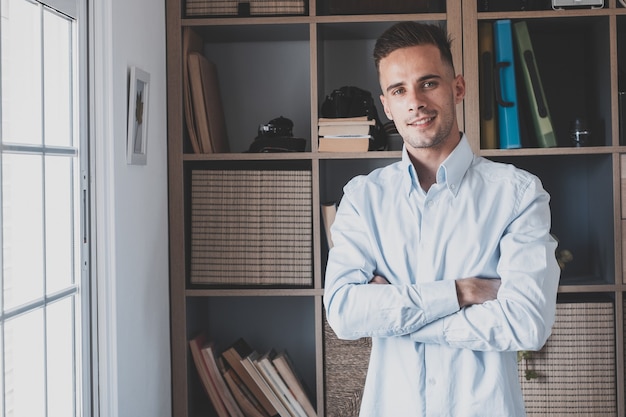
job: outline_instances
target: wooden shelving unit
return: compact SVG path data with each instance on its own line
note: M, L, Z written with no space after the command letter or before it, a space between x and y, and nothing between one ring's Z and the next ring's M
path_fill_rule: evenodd
M564 300L584 301L594 298L613 303L615 314L615 399L618 415L625 415L624 326L626 280L623 272L622 187L626 186L626 168L622 164L622 155L626 153L625 138L620 140L618 89L618 70L626 70L626 10L615 0L606 0L604 9L596 9L478 12L477 0L440 0L435 10L417 14L392 14L327 16L317 12L322 9L321 0L310 0L306 16L185 18L185 0L167 0L168 134L171 328L173 415L177 417L215 415L196 376L187 343L194 333L203 329L223 349L241 335L260 351L274 347L287 349L313 395L319 417L324 415L324 353L322 299L326 252L319 208L322 202L340 199L342 187L350 177L400 159L400 151L337 154L317 152L317 112L327 93L344 85L356 85L378 95L379 87L371 56L374 41L383 30L398 20L417 20L444 23L453 38L453 56L458 73L462 71L468 87L465 101L459 106L461 122L474 150L485 157L513 163L539 175L552 197L553 227L563 246L573 251L575 260L565 268L559 293ZM313 275L307 288L220 288L193 286L189 282L190 212L189 172L193 169L209 169L216 166L236 169L260 163L279 168L294 161L312 172ZM532 38L538 46L537 56L560 145L556 149L526 148L515 150L481 150L478 57L478 22L504 19L527 20ZM183 114L182 31L187 27L195 29L204 41L204 54L217 65L232 154L193 154L189 142ZM294 135L308 139L305 153L245 153L259 126L280 115L294 121ZM574 148L568 141L568 121L581 115L591 121L594 143L590 147Z

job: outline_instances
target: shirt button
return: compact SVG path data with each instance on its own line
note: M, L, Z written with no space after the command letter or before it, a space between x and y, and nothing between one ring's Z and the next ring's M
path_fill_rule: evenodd
M451 190L454 190L456 188L455 184L451 184L450 187Z
M433 201L431 200L430 199L427 203L427 205L429 208L433 206Z
M436 385L436 379L432 377L428 379L428 383L433 386Z

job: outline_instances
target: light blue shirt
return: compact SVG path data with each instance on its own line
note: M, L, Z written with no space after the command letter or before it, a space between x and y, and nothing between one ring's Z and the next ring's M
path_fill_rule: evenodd
M555 258L556 241L550 235L549 197L538 178L511 165L498 163L474 155L464 134L459 144L438 169L436 183L425 194L405 149L401 161L353 179L347 184L331 230L333 243L326 270L324 303L329 323L340 339L372 338L372 351L362 402L360 417L512 417L525 415L517 367L517 350L540 350L550 334L554 319L560 270ZM454 280L473 276L502 279L496 300L460 309ZM367 284L374 275L383 275L392 285Z

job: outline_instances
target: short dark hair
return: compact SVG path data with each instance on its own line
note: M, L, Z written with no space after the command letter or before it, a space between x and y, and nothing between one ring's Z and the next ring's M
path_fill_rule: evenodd
M397 49L421 45L434 45L439 49L443 62L449 64L451 68L454 68L451 50L451 39L445 30L442 26L411 21L403 21L395 24L386 30L378 39L374 48L373 55L377 71L379 70L380 61Z

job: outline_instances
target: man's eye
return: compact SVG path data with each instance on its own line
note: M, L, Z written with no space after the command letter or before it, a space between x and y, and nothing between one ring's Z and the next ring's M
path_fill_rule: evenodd
M404 93L405 90L401 88L397 89L392 91L392 95L399 95L403 93Z
M423 84L424 89L425 88L432 88L436 86L437 85L436 82L432 81L428 81Z

